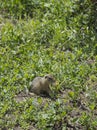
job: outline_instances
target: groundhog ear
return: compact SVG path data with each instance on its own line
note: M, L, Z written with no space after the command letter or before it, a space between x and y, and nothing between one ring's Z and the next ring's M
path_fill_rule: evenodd
M45 76L45 78L48 78L48 76Z

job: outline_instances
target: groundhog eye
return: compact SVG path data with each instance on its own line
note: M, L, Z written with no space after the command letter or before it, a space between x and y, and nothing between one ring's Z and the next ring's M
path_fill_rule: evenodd
M47 76L44 77L50 80L52 80L52 78Z
M49 77L48 79L51 81L52 81L52 78Z

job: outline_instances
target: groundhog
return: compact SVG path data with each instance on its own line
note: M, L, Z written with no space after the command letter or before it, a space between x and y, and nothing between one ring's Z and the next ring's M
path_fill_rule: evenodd
M31 87L30 92L32 92L38 95L45 96L49 96L50 98L52 94L53 94L50 88L50 85L55 85L55 81L54 77L50 74L48 74L43 77L38 77L34 78L34 79L31 84Z

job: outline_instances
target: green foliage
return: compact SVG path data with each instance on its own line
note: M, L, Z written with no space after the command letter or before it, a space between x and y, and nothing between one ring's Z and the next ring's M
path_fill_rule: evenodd
M0 20L0 129L16 129L14 128L28 130L28 129L47 130L52 130L78 129L88 129L92 130L97 129L96 106L97 100L97 55L96 57L97 51L97 42L96 44L97 39L96 28L97 24L96 15L97 4L91 0L80 1L74 0L73 1L69 0L36 0L0 0L0 13L1 11ZM30 88L30 83L34 77L38 76L42 76L48 73L52 73L55 77L57 81L57 86L51 88L54 93L56 100L52 100L36 96L28 97L19 96L19 94L25 90L26 88ZM16 99L19 98L19 101Z

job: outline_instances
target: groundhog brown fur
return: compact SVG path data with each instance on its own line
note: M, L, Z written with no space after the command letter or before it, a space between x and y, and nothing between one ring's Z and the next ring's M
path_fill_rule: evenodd
M50 84L51 85L55 84L55 80L53 76L50 74L48 74L43 77L38 77L34 78L31 84L31 87L30 92L32 92L38 95L45 95L49 96L53 93L52 92L50 88Z

